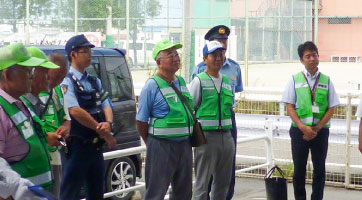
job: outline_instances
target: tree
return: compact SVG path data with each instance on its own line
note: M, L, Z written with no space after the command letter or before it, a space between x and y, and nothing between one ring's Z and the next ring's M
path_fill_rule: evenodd
M16 26L18 20L24 20L26 16L26 1L24 0L0 0L0 22L3 23L9 23L13 26L12 30L15 34L18 30ZM35 20L40 19L44 19L48 16L52 14L54 11L54 1L44 0L30 0L30 6L29 12L31 21L29 22L34 25Z
M126 29L126 0L78 0L78 17L83 19L78 21L78 30L81 32L90 32L95 31L105 33L106 29L106 22L105 18L109 15L107 7L108 5L112 6L112 26L122 29ZM129 34L134 46L136 45L138 29L139 26L145 23L144 19L145 15L144 8L146 6L146 16L148 16L152 18L159 15L160 13L161 6L158 0L146 0L146 4L144 6L144 0L129 0L130 6L129 4L130 21ZM74 20L74 7L72 6L68 9L64 10L64 16L71 16ZM65 30L73 28L73 23L65 22L62 25ZM134 47L134 63L137 64L137 53ZM74 5L74 0L65 0L68 1L68 5ZM87 18L93 18L90 20L84 20ZM93 19L100 18L100 20L93 20Z

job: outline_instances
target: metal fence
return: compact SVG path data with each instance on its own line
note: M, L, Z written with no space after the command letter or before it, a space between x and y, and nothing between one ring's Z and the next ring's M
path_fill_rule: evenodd
M62 45L72 36L79 33L83 33L97 46L102 46L124 48L128 50L130 64L135 68L147 68L155 66L151 56L152 49L155 43L162 38L168 38L174 42L181 42L184 46L182 53L182 72L188 80L193 67L202 60L202 48L205 42L203 37L210 27L220 24L224 24L230 27L231 31L229 41L227 56L245 65L245 77L244 84L248 86L248 63L259 63L294 62L299 60L296 49L299 44L307 40L312 40L319 44L320 49L321 61L342 62L360 62L361 53L360 40L362 17L362 11L354 8L361 7L361 2L357 0L343 2L343 6L335 5L332 1L312 0L228 0L224 1L206 0L47 0L0 0L0 45L18 41L28 44ZM337 6L342 9L332 9Z

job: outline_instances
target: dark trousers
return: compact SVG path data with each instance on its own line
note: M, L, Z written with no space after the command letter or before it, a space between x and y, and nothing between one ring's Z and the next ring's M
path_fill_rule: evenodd
M325 162L326 160L328 147L329 129L325 128L321 129L318 133L317 137L310 141L303 140L303 133L299 129L295 127L291 127L290 130L291 144L294 167L293 183L294 189L294 195L296 200L306 200L305 180L306 176L306 167L308 158L309 150L310 148L311 152L313 165L313 176L312 191L311 200L322 200L324 191L325 179Z
M104 162L103 155L100 149L98 149L92 144L83 144L81 140L77 140L68 144L69 148L69 153L63 166L63 174L60 192L60 200L74 200L79 199L80 188L84 185L87 200L96 200L103 199L104 188Z
M235 113L232 109L231 112L232 126L231 133L234 141L235 147L234 156L233 158L232 173L230 184L226 200L231 200L234 194L235 180L235 166L237 147L237 130L235 117ZM211 189L213 178L214 177L211 177L209 182L208 191L208 195L207 199L210 200L210 196L209 196Z

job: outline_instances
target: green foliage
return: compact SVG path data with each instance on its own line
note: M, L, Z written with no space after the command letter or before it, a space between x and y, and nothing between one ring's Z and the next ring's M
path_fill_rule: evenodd
M24 20L26 16L26 1L24 0L0 0L0 22L3 23L9 23L13 25L13 30L12 28L13 33L18 31L16 27L17 20ZM30 16L30 23L33 24L33 20L44 19L48 16L49 16L54 12L55 8L55 6L54 1L44 0L31 0L29 12Z
M293 163L290 163L286 165L279 166L283 171L285 174L285 178L293 177L294 170L294 166ZM275 169L274 176L278 177L282 177L282 176L277 169L276 171Z

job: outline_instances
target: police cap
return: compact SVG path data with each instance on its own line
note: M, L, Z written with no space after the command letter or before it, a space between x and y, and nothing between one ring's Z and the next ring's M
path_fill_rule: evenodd
M82 34L71 37L69 40L68 40L65 46L65 50L68 56L69 56L72 50L76 48L81 47L89 46L91 48L96 47L92 44L91 44L83 34Z
M206 39L204 40L208 40L210 41L216 39L228 39L229 33L230 35L230 30L227 26L223 25L219 25L210 29L206 34L204 38Z

